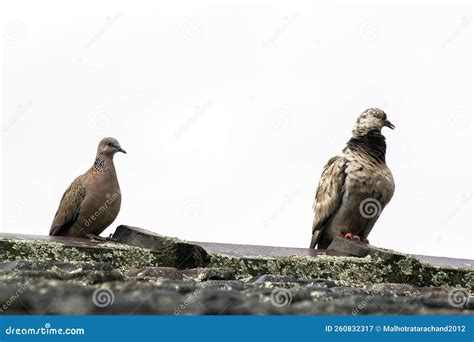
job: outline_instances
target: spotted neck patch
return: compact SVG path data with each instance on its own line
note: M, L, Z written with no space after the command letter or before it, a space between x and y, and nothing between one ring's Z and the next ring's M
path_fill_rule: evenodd
M95 171L99 172L103 172L107 170L107 163L105 158L101 155L99 155L95 160L93 167Z

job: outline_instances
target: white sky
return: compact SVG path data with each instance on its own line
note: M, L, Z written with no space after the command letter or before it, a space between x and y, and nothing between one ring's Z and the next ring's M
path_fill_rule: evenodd
M189 240L304 247L309 246L314 192L324 163L344 147L358 114L368 107L382 107L397 129L384 131L388 142L387 162L396 178L396 193L369 237L374 245L417 254L474 258L472 239L472 16L470 5L402 4L398 5L320 4L298 1L268 1L226 2L196 0L192 1L82 1L78 2L20 1L2 2L2 175L2 231L46 235L62 194L73 179L92 165L98 140L106 136L116 137L129 154L116 156L115 161L123 195L122 208L117 221L102 234L106 236L122 223Z

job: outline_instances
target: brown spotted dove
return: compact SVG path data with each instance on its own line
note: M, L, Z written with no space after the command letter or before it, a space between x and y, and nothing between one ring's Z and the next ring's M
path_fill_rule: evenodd
M339 236L362 241L368 243L367 238L382 211L392 198L395 187L393 176L385 161L386 144L385 137L380 133L383 127L394 128L383 111L379 109L373 108L365 111L359 116L352 132L352 137L347 143L341 154L330 159L324 168L317 188L313 206L314 216L310 248L326 249L335 237Z
M121 147L119 143L116 139L109 137L101 140L98 147L95 161L92 167L85 173L74 180L64 193L52 223L49 235L75 237L96 237L106 229L115 219L119 212L121 204L121 194L113 160L114 154L118 152L127 153Z

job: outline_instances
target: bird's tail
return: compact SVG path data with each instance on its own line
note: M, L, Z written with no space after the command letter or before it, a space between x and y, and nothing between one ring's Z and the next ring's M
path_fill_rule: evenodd
M309 248L313 249L316 248L317 242L318 244L318 239L320 231L316 229L316 220L313 221L312 230L312 236L310 246Z

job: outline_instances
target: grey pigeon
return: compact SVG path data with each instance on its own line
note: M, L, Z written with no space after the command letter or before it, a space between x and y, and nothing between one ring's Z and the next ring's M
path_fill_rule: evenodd
M382 110L375 108L366 110L359 116L352 132L352 137L347 143L341 154L330 159L324 168L317 188L313 206L314 216L310 248L317 248L326 249L336 236L340 236L369 243L367 238L382 211L392 198L395 188L393 176L385 161L386 145L385 138L381 133L383 126L393 129L394 125L387 120L387 116Z
M50 229L49 236L87 237L101 239L98 235L104 231L115 219L120 211L121 201L121 194L113 160L114 154L118 152L127 153L121 147L119 143L116 139L109 137L101 140L98 147L95 161L91 168L85 173L74 180L64 193Z

